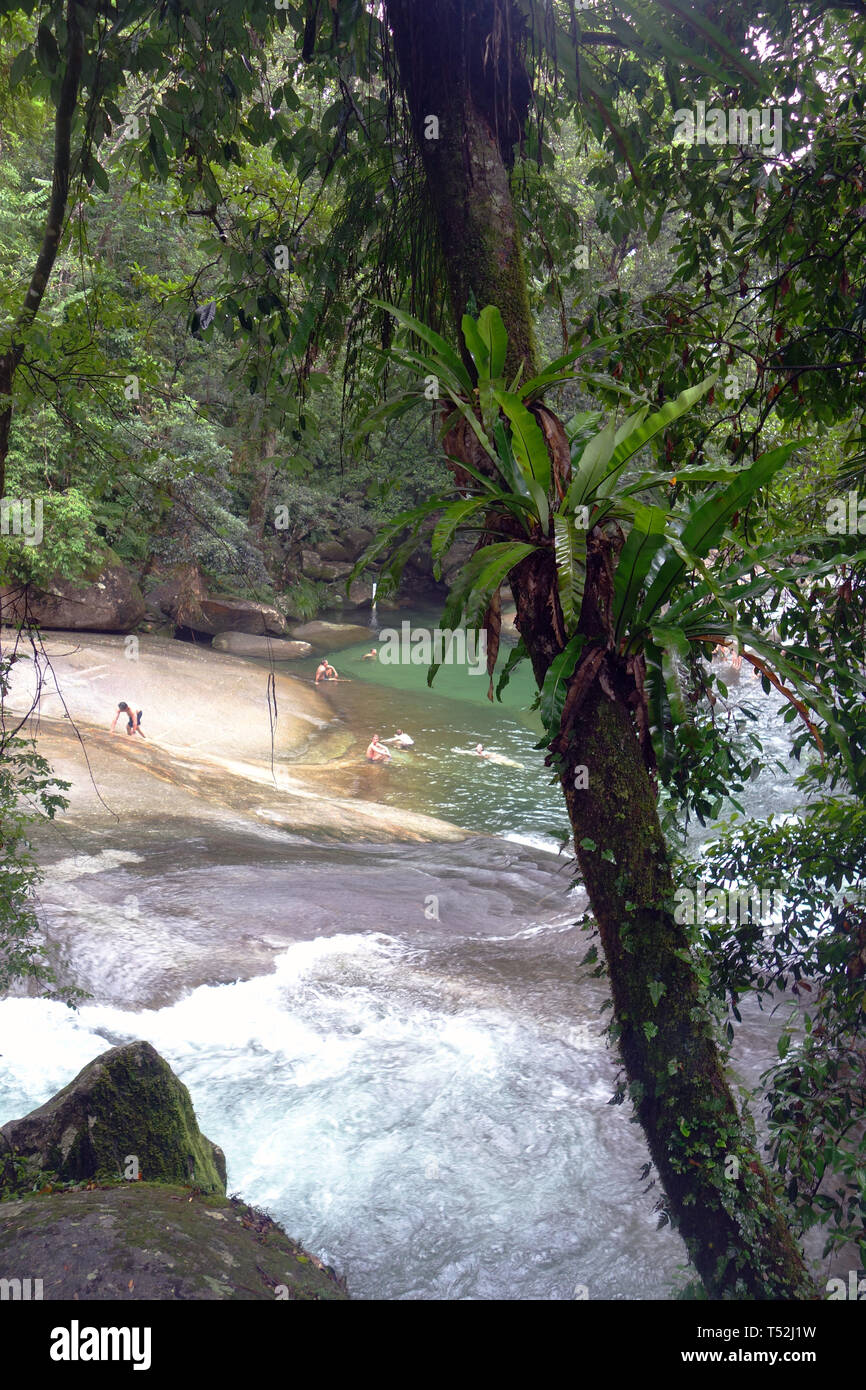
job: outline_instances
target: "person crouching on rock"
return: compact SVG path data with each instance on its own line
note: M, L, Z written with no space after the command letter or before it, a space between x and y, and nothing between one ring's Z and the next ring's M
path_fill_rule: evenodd
M140 727L143 711L139 710L134 714L127 702L119 702L110 730L113 733L121 713L127 714L127 726L126 730L127 736L131 736L136 733L145 738Z
M375 733L366 751L366 759L371 762L376 763L382 763L391 761L391 755L388 749L383 746L380 742L378 733Z

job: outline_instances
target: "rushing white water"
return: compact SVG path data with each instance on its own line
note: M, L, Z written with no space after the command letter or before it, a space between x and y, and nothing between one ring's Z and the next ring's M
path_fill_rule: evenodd
M513 784L487 768L473 790L477 805L507 827L509 788L515 797L509 839L478 839L447 846L314 846L271 832L233 834L223 826L190 824L186 838L155 823L111 831L78 829L66 848L46 850L45 920L57 958L94 997L77 1012L44 1000L16 997L0 1004L0 1123L43 1102L106 1046L137 1037L149 1039L188 1084L202 1129L227 1151L230 1189L267 1208L298 1238L346 1275L354 1297L569 1299L584 1285L591 1298L665 1298L686 1281L683 1247L670 1230L656 1231L655 1199L638 1179L647 1152L626 1108L609 1105L616 1066L601 1037L603 986L576 967L588 943L574 923L584 902L571 888L572 859L553 856L541 813L529 829L514 810L527 795L525 777ZM761 1019L745 1023L738 1044L738 1064L751 1081L772 1058ZM534 736L509 723L499 729L500 744L532 763ZM443 747L462 722L431 697L429 721ZM787 780L770 773L761 794L777 810ZM548 820L560 814L551 789Z

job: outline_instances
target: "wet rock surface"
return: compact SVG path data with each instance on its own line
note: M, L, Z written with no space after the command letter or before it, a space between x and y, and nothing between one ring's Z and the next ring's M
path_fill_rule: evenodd
M15 1276L18 1270L32 1271L31 1279L41 1279L43 1300L194 1300L346 1300L349 1295L337 1275L290 1238L281 1226L238 1200L204 1195L185 1186L139 1182L92 1189L48 1192L0 1203L0 1278Z

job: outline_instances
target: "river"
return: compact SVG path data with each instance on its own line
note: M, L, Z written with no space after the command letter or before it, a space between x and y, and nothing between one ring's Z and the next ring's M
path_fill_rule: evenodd
M475 833L457 844L317 843L284 830L221 819L130 817L118 824L78 817L37 842L46 877L41 896L46 934L63 969L93 996L75 1012L56 1002L17 996L0 1003L0 1123L42 1103L106 1046L140 1037L151 1041L189 1087L202 1130L228 1155L229 1189L266 1208L296 1237L344 1275L355 1298L418 1299L665 1299L688 1281L683 1246L669 1228L657 1231L657 1192L640 1181L646 1146L626 1107L609 1104L617 1066L602 1037L604 986L578 967L589 941L576 922L585 904L568 855L555 853L567 820L541 756L528 675L516 676L503 706L488 704L485 679L444 667L431 692L424 667L365 664L362 646L332 656L345 682L320 693L330 712L358 737L409 730L416 745L381 768L347 755L320 775L342 794L445 817ZM766 1019L748 1015L736 1039L735 1066L750 1086L773 1057ZM792 773L769 769L749 790L749 810L765 814L795 807ZM788 742L775 705L744 673L741 684L772 751L787 761ZM485 762L464 752L480 741L515 765Z

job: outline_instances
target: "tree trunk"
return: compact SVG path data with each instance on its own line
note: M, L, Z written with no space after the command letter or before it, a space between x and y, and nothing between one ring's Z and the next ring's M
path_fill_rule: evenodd
M57 254L62 234L68 197L70 165L71 135L83 65L84 47L78 0L68 0L66 15L67 46L66 65L56 108L52 190L42 242L24 302L11 331L8 345L0 357L0 497L4 496L6 467L13 410L12 394L15 374L23 354L21 336L33 320L42 301Z
M674 885L654 792L626 698L613 683L595 680L572 730L562 740L558 768L574 833L576 853L606 956L619 1043L632 1097L665 1193L669 1211L711 1296L774 1299L818 1297L728 1087L684 929L673 920ZM526 285L509 178L513 147L522 130L531 96L520 54L521 19L509 0L385 0L395 54L435 208L452 309L458 322L468 303L499 305L509 334L509 373L523 361L529 374L536 367ZM529 556L510 576L520 628L539 686L563 643L553 547ZM580 629L593 639L604 633L613 556L610 540L592 532ZM588 786L575 785L579 767L587 768ZM429 138L431 115L438 119L438 139Z

